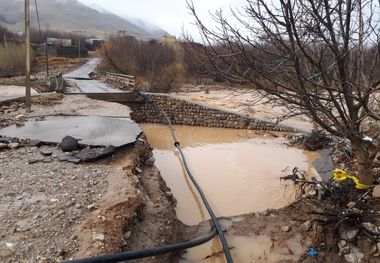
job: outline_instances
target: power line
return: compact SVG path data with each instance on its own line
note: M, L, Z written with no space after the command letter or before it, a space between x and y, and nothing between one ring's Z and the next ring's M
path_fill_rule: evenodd
M35 0L35 6L37 19L39 32L40 38L41 42L43 40L42 35L40 21L39 12L38 7L37 0ZM49 78L49 70L48 55L47 40L47 36L46 34L45 43L45 58L46 68L47 78Z
M35 6L37 18L39 31L40 37L41 41L42 40L42 36L40 22L39 12L38 7L37 0L35 0Z

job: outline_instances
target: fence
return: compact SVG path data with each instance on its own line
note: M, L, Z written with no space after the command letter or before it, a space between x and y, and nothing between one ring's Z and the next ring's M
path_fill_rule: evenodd
M106 75L107 79L113 82L115 82L123 85L124 86L129 86L134 87L135 85L135 78L134 76L122 74L114 73L107 72Z

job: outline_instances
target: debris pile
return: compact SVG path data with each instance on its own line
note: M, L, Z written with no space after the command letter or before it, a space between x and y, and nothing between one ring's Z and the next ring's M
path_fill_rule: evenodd
M380 201L373 192L373 188L364 190L356 189L355 184L353 180L336 181L332 179L327 182L321 182L314 179L306 179L306 173L295 168L291 174L282 178L284 180L290 180L294 182L299 192L298 194L300 202L310 202L319 204L312 210L308 211L309 220L318 224L314 247L320 252L336 252L348 262L368 262L368 259L380 257L380 219L376 212L380 206Z
M25 122L25 117L22 115L16 115L17 113L16 112L20 109L25 108L25 107L24 103L16 102L12 102L6 104L4 103L0 105L0 128L6 127L10 125L16 124L18 126L23 125L24 120Z
M288 138L292 144L298 145L307 150L311 151L315 151L324 149L329 148L331 147L335 140L332 136L327 135L324 131L315 130L308 134L298 135L292 135L288 137Z

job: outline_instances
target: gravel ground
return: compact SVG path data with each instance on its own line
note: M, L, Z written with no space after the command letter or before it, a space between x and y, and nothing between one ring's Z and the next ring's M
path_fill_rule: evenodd
M73 227L84 221L91 211L97 208L99 202L104 194L108 184L107 178L113 171L111 166L107 163L80 165L64 162L60 162L51 158L45 158L46 162L28 164L29 160L42 157L41 149L34 147L24 147L0 152L0 234L0 262L40 262L44 260L48 262L60 261L62 256L73 253L77 248L80 239ZM61 151L55 147L44 146L43 150L52 152L52 157L63 155Z
M147 158L150 150L144 139L140 139L134 144L99 162L86 164L76 164L58 161L65 155L58 147L46 145L33 148L27 140L20 138L12 143L0 144L0 262L59 262L63 259L90 256L119 251L125 225L131 223L136 215L136 211L142 203L141 192L137 190L134 172L142 157ZM129 117L128 107L112 103L91 100L81 96L70 96L63 98L58 95L48 95L33 102L33 113L26 114L22 103L14 102L0 105L0 128L14 123L21 125L32 116L71 114L99 114L124 117Z

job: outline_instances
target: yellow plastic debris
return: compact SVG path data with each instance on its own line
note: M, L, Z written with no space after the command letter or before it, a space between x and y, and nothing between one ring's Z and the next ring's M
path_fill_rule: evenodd
M333 173L333 180L338 181L343 181L349 178L350 179L355 183L355 187L358 189L367 189L375 186L371 185L367 185L363 184L360 183L358 178L349 174L349 173L345 171L340 169L336 169Z

